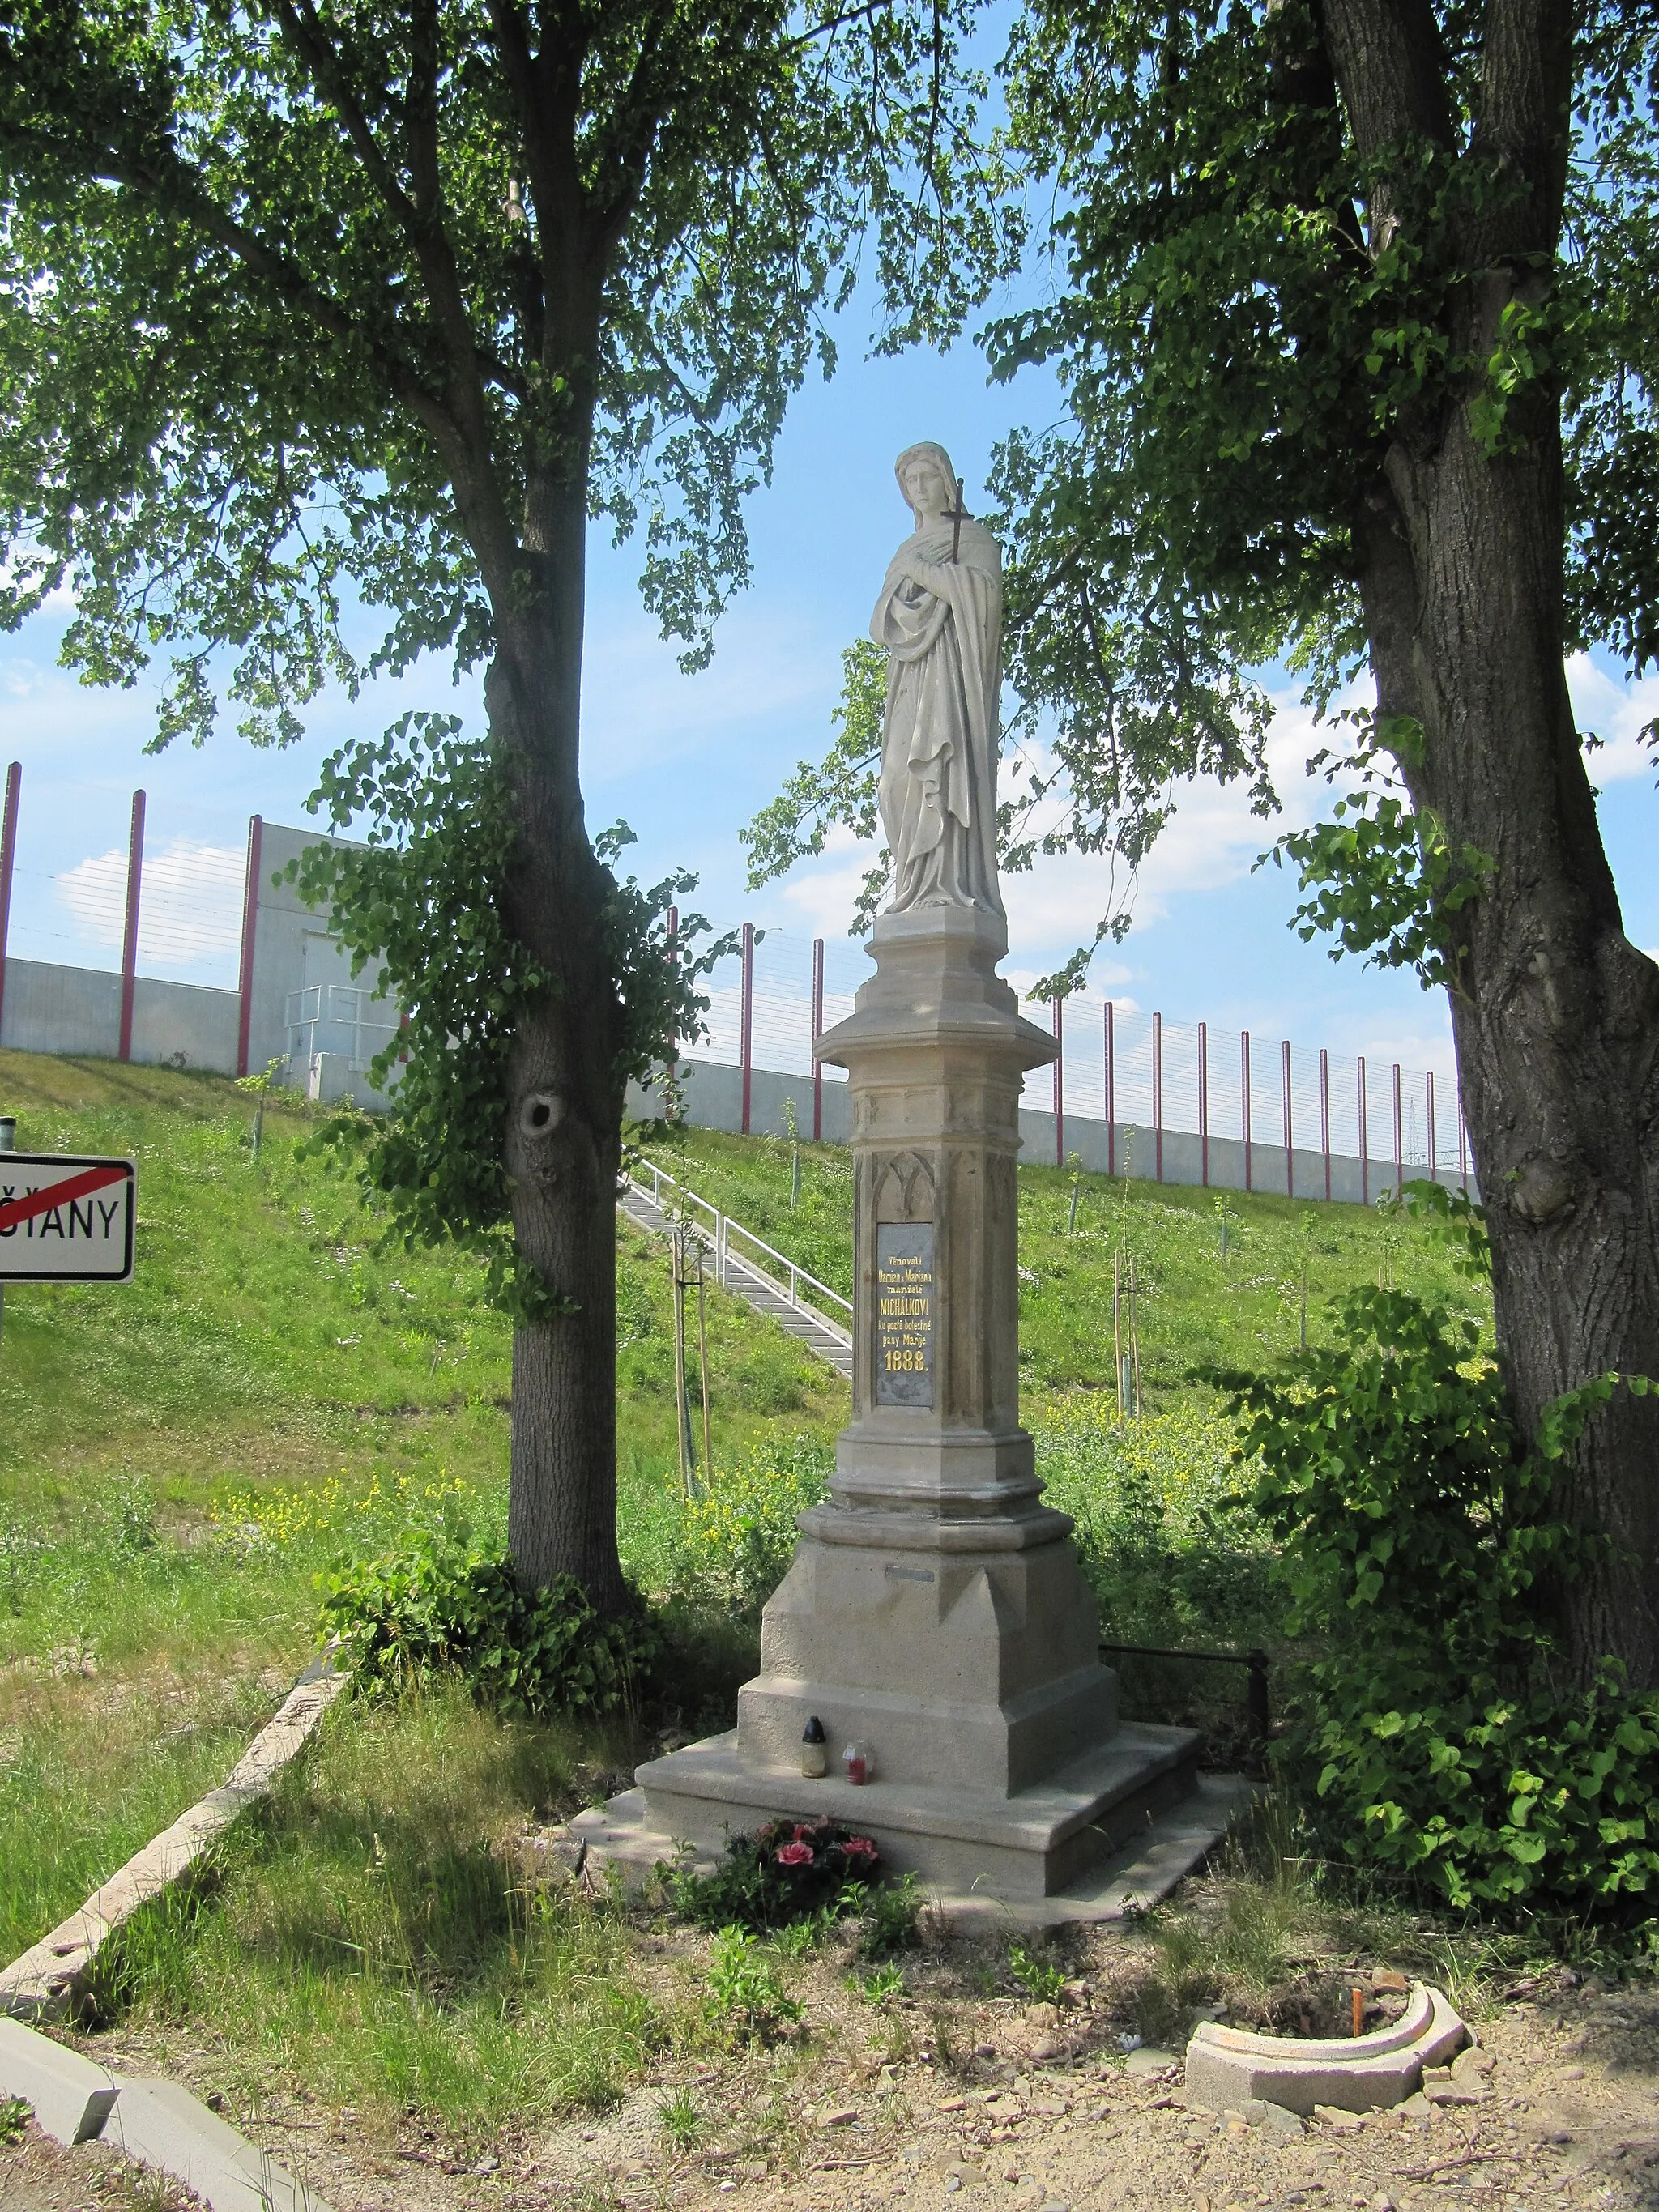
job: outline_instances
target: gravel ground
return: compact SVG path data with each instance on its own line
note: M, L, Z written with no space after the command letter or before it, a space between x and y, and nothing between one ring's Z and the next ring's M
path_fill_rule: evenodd
M1266 2206L1316 2212L1444 2212L1465 2205L1514 2212L1583 2207L1659 2208L1659 1992L1547 1982L1510 2001L1470 2008L1490 2069L1466 2068L1468 2102L1426 2112L1285 2127L1188 2107L1179 2063L1143 2049L1124 2061L1103 1993L1110 1985L1112 1938L1102 1936L1065 2008L975 1996L973 1953L946 1943L909 1968L912 1996L878 2013L848 1991L843 1965L814 1961L795 1980L808 2020L804 2039L720 2055L637 2090L613 2112L479 2147L445 2142L413 2121L379 2130L298 2094L264 2099L258 2113L227 2112L342 2212L507 2212L509 2207L629 2208L748 2206L755 2212L814 2212L900 2204L918 2212L1256 2212ZM167 2212L184 2203L97 2148L58 2153L32 2130L22 2148L0 2151L0 2204L8 2212L74 2212L79 2207ZM100 2055L119 2068L167 2070L205 2094L216 2070L210 2054L120 2033L96 2039ZM658 1954L663 1993L696 1984L700 1940L689 1933ZM678 2086L696 2106L700 2140L677 2149L663 2124L663 2103Z

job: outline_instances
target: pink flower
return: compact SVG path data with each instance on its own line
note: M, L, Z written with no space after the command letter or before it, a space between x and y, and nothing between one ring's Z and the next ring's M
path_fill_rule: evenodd
M842 1848L847 1856L867 1856L873 1859L878 1856L877 1847L871 1839L855 1836L848 1838Z
M776 1854L777 1862L781 1866L795 1867L809 1865L814 1862L815 1853L811 1846L800 1841L793 1841L779 1848Z

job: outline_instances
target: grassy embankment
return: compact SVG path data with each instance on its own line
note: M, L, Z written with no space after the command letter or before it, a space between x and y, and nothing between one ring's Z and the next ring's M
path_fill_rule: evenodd
M26 1149L130 1152L140 1164L138 1274L126 1288L21 1288L9 1296L0 1363L0 1952L20 1950L225 1770L309 1648L319 1570L437 1512L498 1525L505 1500L508 1330L478 1299L477 1269L454 1254L376 1255L377 1224L349 1182L294 1155L305 1111L277 1101L254 1159L252 1102L215 1079L0 1054L0 1097ZM445 1692L398 1707L342 1707L268 1813L234 1838L219 1892L191 1917L155 1916L111 1996L157 2044L210 2042L243 2098L282 2074L387 2112L410 2106L477 2136L505 2115L602 2101L659 2050L696 2045L701 2014L647 2001L617 1926L555 1905L525 1879L511 1840L575 1802L630 1746L592 1733L499 1724ZM1422 1235L1352 1211L1231 1200L1226 1261L1212 1196L1085 1179L1070 1234L1071 1182L1053 1170L1021 1173L1025 1401L1055 1495L1079 1516L1119 1633L1249 1633L1261 1597L1248 1533L1214 1533L1226 1437L1205 1368L1277 1361L1297 1340L1302 1261L1309 1263L1310 1336L1334 1291L1382 1270L1459 1304L1468 1292ZM623 1340L618 1365L623 1541L633 1571L653 1590L696 1586L675 1485L667 1270L642 1239L619 1229ZM710 1296L715 1464L766 1463L802 1434L823 1445L846 1415L843 1386L738 1302ZM847 1155L806 1150L800 1206L791 1207L787 1146L691 1136L690 1180L831 1282L848 1282ZM1120 1431L1109 1383L1111 1259L1120 1245L1137 1255L1146 1419Z
M294 1155L309 1125L302 1109L279 1098L267 1108L261 1157L252 1155L252 1102L215 1078L0 1054L0 1102L17 1116L20 1150L126 1152L138 1162L140 1198L135 1279L126 1285L12 1286L0 1338L0 1954L13 1956L217 1778L298 1671L313 1642L314 1575L342 1550L380 1540L441 1502L488 1524L504 1510L511 1332L478 1298L478 1268L463 1255L374 1252L379 1229L349 1180ZM618 1226L623 1346L618 1364L623 1519L647 1568L672 1538L672 1356L665 1267L641 1236ZM737 1300L713 1297L708 1312L717 1455L781 1431L830 1433L846 1414L839 1382Z

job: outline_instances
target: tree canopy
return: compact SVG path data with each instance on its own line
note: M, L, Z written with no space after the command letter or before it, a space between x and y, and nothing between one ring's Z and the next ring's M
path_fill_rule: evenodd
M380 957L407 1011L403 1109L368 1139L366 1168L404 1232L482 1243L517 1322L510 1540L527 1581L574 1573L606 1613L626 1605L615 1543L614 1207L626 1082L695 1027L696 961L667 941L665 907L686 881L619 884L611 866L628 833L590 838L582 806L580 714L586 539L595 520L642 539L644 599L695 667L726 598L748 577L744 497L767 476L786 402L815 362L832 365L829 316L866 283L884 346L948 338L1019 246L1019 222L976 129L983 86L963 59L975 0L0 0L0 620L15 625L63 585L75 601L63 656L90 682L131 684L155 659L167 672L155 742L207 739L224 696L254 743L290 742L319 691L441 653L459 671L484 665L488 735L419 716L332 759L320 794L338 829L368 817L371 851L310 863L305 879L359 957Z
M0 611L14 625L67 580L76 601L64 657L94 682L129 684L159 654L169 675L156 740L208 736L222 690L255 742L290 741L317 691L441 649L469 668L492 650L495 602L525 592L538 481L562 452L584 477L588 512L643 538L645 599L694 665L709 653L713 617L749 574L743 499L765 477L787 398L814 362L834 362L825 316L865 275L884 306L883 345L947 337L1018 241L972 142L978 84L960 65L961 9L669 4L380 0L378 4L9 0L0 9L0 540L8 553ZM353 610L380 611L385 628L366 648Z
M1492 42L1504 8L1379 8L1419 57L1425 114L1380 145L1361 147L1334 68L1327 14L1310 0L1179 8L1037 0L1018 17L1004 67L1010 111L1003 150L1059 210L1038 245L1053 273L1042 302L994 321L981 336L1018 409L1020 368L1042 363L1059 376L1067 406L1060 423L1012 434L1000 448L992 486L1008 550L1009 796L1003 811L1004 867L1068 848L1119 860L1096 934L1054 983L1079 981L1094 942L1127 929L1135 871L1194 775L1242 781L1265 820L1277 805L1265 754L1277 672L1286 668L1334 724L1325 764L1360 772L1335 821L1285 842L1315 893L1302 917L1354 950L1447 980L1434 910L1471 896L1482 860L1414 815L1389 759L1412 733L1341 709L1370 657L1358 505L1397 445L1432 441L1443 410L1462 405L1493 459L1530 435L1533 413L1559 410L1565 437L1565 637L1572 650L1598 646L1637 675L1659 652L1659 556L1650 523L1659 495L1659 439L1650 365L1659 352L1659 137L1653 120L1656 23L1650 10L1600 5L1581 12L1571 33L1570 97L1562 116L1559 221L1543 241L1505 237L1523 183L1491 114ZM805 763L748 833L757 881L818 849L833 823L872 836L881 668L865 645L850 650L837 740L823 763ZM1455 308L1471 287L1510 282L1490 346L1459 343ZM1659 764L1659 722L1641 733Z

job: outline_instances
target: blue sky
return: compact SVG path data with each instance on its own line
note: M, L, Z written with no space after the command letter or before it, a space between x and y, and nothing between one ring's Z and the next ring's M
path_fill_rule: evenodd
M993 390L973 347L869 362L849 330L839 375L800 393L782 434L772 486L751 503L756 581L723 618L711 669L684 678L637 605L638 555L595 533L585 685L585 785L592 827L624 817L640 836L633 863L647 879L684 863L702 878L697 902L720 927L744 917L796 936L846 932L860 858L838 849L757 895L746 894L738 831L799 759L823 750L846 643L864 629L888 556L909 526L891 474L894 455L922 436L949 447L974 507L994 443L1014 422L1045 420L1054 397L1041 380ZM21 759L25 772L10 950L21 957L116 965L130 793L141 781L149 790L143 969L207 981L234 981L243 841L250 812L295 823L324 755L349 732L375 732L410 703L480 714L476 684L455 689L441 666L376 689L354 708L337 696L319 702L304 743L284 753L257 752L229 733L204 750L143 759L155 696L85 690L55 665L64 615L49 611L0 645L0 759ZM1093 988L1184 1023L1197 1020L1449 1070L1452 1062L1444 1008L1407 977L1379 975L1302 944L1285 926L1295 901L1291 878L1250 865L1268 836L1238 796L1195 788L1145 872L1130 938L1097 956ZM1659 679L1630 687L1588 662L1571 672L1581 721L1612 740L1595 761L1604 830L1634 941L1659 949L1659 796L1633 733L1659 707ZM1007 884L1012 976L1021 982L1067 954L1104 902L1097 864L1060 860ZM1310 818L1324 791L1301 777L1307 720L1288 690L1273 740L1288 821Z

